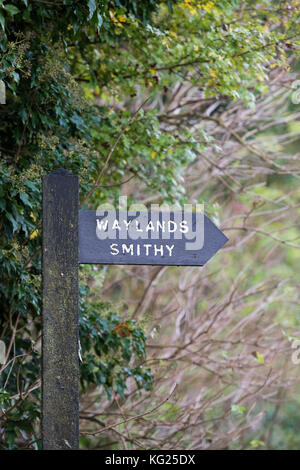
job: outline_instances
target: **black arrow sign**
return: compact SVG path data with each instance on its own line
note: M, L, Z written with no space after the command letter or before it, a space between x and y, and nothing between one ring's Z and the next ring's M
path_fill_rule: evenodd
M143 212L109 211L98 216L96 211L82 209L79 213L79 263L84 264L95 264L154 265L202 266L227 242L227 238L206 215L195 212L187 213L183 211L173 212Z

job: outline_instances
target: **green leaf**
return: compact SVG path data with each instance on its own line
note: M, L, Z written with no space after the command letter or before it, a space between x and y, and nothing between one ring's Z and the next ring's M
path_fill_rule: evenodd
M89 0L88 2L89 14L88 19L89 21L92 17L96 9L96 4L95 0Z
M19 73L15 72L13 72L12 75L14 79L15 82L18 83L19 83L20 79L20 77Z
M5 10L7 11L13 16L21 11L16 7L13 5L9 4L4 6Z
M103 21L102 17L98 11L97 16L97 29L98 31L101 27L103 23Z
M0 14L0 23L3 30L5 30L5 20L3 15L2 14L1 12Z
M246 409L245 407L238 405L232 405L231 409L233 413L241 415L243 415Z
M27 193L20 193L20 198L24 204L30 207L32 207L32 204Z
M12 215L13 214L9 214L8 212L7 217L11 223L12 224L13 232L14 233L18 228L18 224L15 219Z

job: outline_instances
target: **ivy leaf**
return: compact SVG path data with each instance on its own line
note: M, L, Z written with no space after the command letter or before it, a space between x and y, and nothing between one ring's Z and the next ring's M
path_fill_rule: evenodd
M102 17L98 11L97 16L97 31L98 29L98 32L101 27L103 23L103 21Z
M9 4L4 6L5 10L7 11L13 16L20 12L20 10L16 7L13 5Z
M15 82L18 83L19 83L20 79L20 77L19 73L15 72L13 72L12 75L14 79Z
M5 29L5 20L3 15L2 14L1 12L0 14L0 23L3 30Z
M89 21L92 17L96 9L96 4L95 0L89 0L88 2L89 14L88 19Z
M32 200L31 202L27 193L20 193L20 198L24 204L32 208Z
M18 226L18 225L15 219L12 214L8 213L7 216L7 217L11 223L12 224L13 232L13 234L16 230L17 232Z

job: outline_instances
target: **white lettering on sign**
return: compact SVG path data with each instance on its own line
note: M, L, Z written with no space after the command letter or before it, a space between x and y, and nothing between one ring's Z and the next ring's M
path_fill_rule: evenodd
M182 234L188 233L189 229L188 223L185 219L179 223L170 220L168 221L156 221L154 226L153 221L149 221L146 226L145 229L146 232L157 232L161 231L164 232L173 233L179 230ZM120 231L125 228L128 232L132 227L138 232L142 232L144 231L139 222L135 220L130 221L114 219L111 229ZM97 230L102 231L107 231L108 227L108 219L97 219Z
M166 245L162 245L153 244L155 245L147 244L136 244L134 247L134 244L118 243L111 243L110 246L110 254L113 255L123 254L124 255L128 254L132 256L137 255L137 256L144 255L148 256L152 255L157 256L167 256L171 257L173 254L174 244L172 245L164 244Z

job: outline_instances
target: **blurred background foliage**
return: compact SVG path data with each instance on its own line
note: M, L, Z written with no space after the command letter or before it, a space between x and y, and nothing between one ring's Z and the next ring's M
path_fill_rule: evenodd
M130 202L181 204L185 202L205 202L206 212L230 238L226 246L205 268L80 266L81 412L81 448L236 449L299 448L299 420L297 386L298 365L292 362L292 341L299 336L299 130L300 84L297 80L298 70L300 1L212 0L157 1L39 0L0 0L0 79L6 90L6 104L0 106L0 163L1 259L0 292L1 308L0 444L3 449L40 448L40 419L41 241L41 176L61 166L80 176L81 207L96 209L101 201L117 202L119 195L127 195Z

